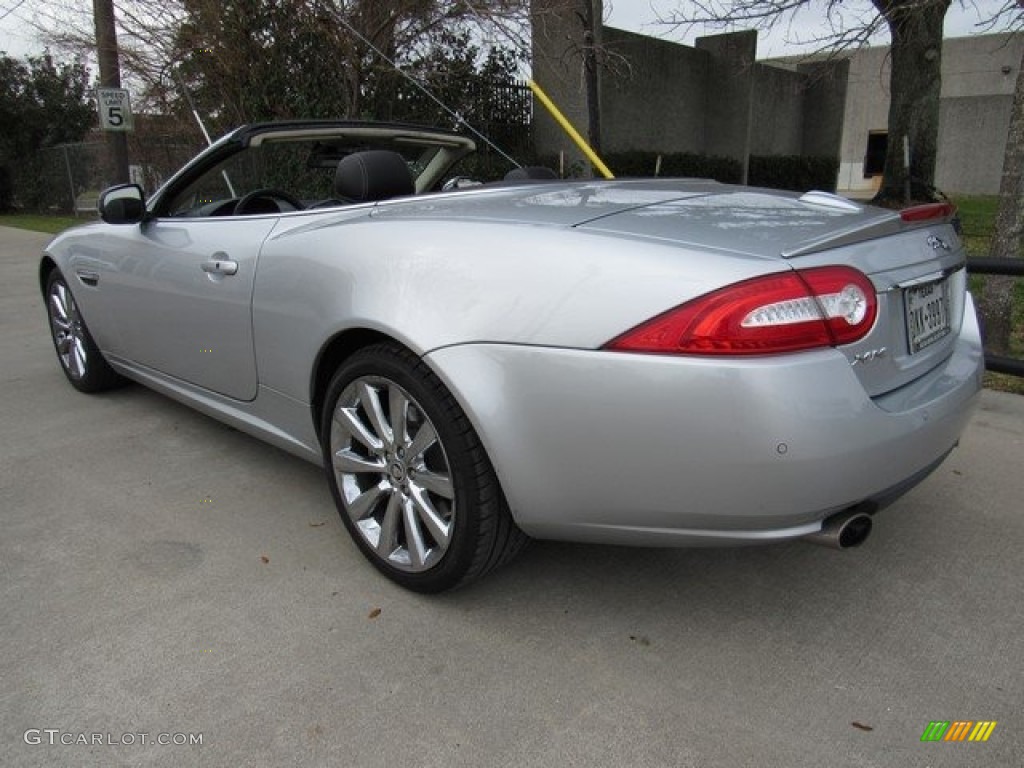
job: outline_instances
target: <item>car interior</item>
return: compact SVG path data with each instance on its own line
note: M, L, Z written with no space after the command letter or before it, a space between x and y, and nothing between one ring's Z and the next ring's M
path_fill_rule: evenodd
M159 215L175 217L214 217L248 215L264 215L379 201L431 191L445 191L479 186L483 183L465 175L452 177L443 185L433 182L430 171L436 171L442 148L421 143L395 146L391 143L364 140L357 143L329 137L301 137L258 142L232 154L202 172L161 204ZM558 179L556 172L541 166L516 167L495 184L517 184Z

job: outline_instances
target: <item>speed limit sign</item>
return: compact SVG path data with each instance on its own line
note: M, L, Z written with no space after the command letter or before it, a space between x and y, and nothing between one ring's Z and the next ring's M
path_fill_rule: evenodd
M101 129L105 131L133 131L129 94L126 89L104 88L98 88L96 92L99 111Z

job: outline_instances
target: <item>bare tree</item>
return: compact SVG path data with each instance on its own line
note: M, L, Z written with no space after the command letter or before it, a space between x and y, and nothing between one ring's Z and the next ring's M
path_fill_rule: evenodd
M391 62L403 63L423 55L442 32L463 25L505 24L512 28L524 24L526 0L115 0L119 52L124 77L143 107L165 115L181 107L182 80L190 88L204 83L223 100L222 105L203 105L226 123L292 114L313 104L312 91L337 97L329 103L335 114L386 116L387 93L393 93L397 75ZM82 53L95 50L91 0L40 0L35 16L38 29L52 48ZM273 103L272 95L281 93L285 86L298 103ZM370 82L380 98L368 105L364 99Z
M1022 236L1024 232L1024 56L1023 54L1016 79L1014 99L1004 158L995 226L990 248L990 256L998 258L1020 258L1022 254ZM986 276L979 308L984 319L986 348L993 354L1009 356L1013 319L1013 293L1016 280L1011 277Z
M871 0L888 24L891 42L890 102L888 120L889 139L880 189L874 201L896 205L908 203L906 189L911 200L931 200L936 196L934 185L938 137L943 21L951 0ZM904 162L909 154L909 168Z
M822 4L808 0L686 0L676 11L660 21L676 27L702 24L726 26L737 25L766 29L792 20L795 14L811 7L822 8L832 31L811 40L820 50L835 53L864 45L881 29L887 28L891 39L891 96L889 116L889 137L882 184L874 202L895 206L907 203L905 191L909 186L913 200L933 200L935 195L934 185L940 87L943 20L952 0L872 0L870 9L865 2L862 14L851 17L842 15L851 5L840 0L823 0ZM904 163L904 137L909 144L910 166Z
M1013 103L1005 150L995 224L989 255L995 258L1021 258L1024 242L1024 50L1018 67ZM986 347L993 355L1010 356L1013 325L1013 294L1016 281L1013 277L987 276L981 296L979 308L984 321ZM980 26L990 29L998 25L1008 27L1018 35L1024 30L1024 11L1016 0L1006 0L999 10Z

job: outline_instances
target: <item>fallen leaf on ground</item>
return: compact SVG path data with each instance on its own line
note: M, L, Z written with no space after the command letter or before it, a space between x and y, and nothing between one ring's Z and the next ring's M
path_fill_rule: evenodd
M381 613L381 608L373 608L368 615L368 619L374 619L378 617Z
M268 564L270 561L269 557L265 555L261 555L261 560L264 564Z
M868 732L873 731L873 727L859 722L858 721L854 721L850 724L854 727L860 730Z

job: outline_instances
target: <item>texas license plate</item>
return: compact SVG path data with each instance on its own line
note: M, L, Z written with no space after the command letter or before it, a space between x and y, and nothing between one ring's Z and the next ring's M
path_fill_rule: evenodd
M909 351L914 354L935 343L950 333L951 328L950 313L950 286L948 278L925 284L906 288L904 294L904 301Z

